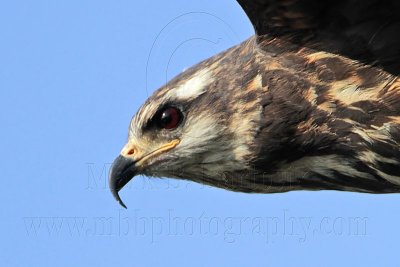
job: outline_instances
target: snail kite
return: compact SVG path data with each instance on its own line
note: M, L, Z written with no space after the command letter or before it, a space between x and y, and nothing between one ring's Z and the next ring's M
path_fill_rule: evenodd
M136 175L184 179L239 192L271 193L295 190L337 190L376 193L400 193L400 0L237 0L254 26L255 36L184 71L150 96L130 122L128 142L112 165L109 178L110 188L115 198L124 206L117 192Z

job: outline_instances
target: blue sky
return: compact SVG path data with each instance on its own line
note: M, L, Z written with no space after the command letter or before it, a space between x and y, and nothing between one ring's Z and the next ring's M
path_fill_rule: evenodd
M3 266L277 266L394 266L398 259L398 240L400 236L399 195L375 195L335 192L294 192L282 194L254 195L235 193L187 182L137 177L120 193L129 209L124 211L112 197L106 185L108 168L125 142L130 119L147 96L166 81L193 64L252 36L252 27L236 2L231 0L191 2L185 1L82 1L16 0L0 2L0 124L3 130L0 138L2 188L1 197L0 258Z

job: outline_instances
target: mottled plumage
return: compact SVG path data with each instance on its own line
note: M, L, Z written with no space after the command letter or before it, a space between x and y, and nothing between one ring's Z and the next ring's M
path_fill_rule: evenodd
M398 15L400 4L395 1L362 0L334 1L300 0L238 0L255 27L257 35L242 43L198 64L179 75L154 93L143 105L131 122L128 142L115 162L110 175L110 186L115 197L121 202L117 193L134 175L141 174L190 180L236 191L265 193L307 189L312 190L328 189L378 193L400 192L400 82L398 78L400 67L400 20ZM170 129L173 112L181 114Z

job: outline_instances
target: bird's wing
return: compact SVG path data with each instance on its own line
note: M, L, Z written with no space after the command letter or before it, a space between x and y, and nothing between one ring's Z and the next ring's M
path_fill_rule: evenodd
M258 36L262 37L279 38L292 44L319 49L339 54L370 64L376 65L395 75L400 75L400 1L396 0L238 0L252 23Z

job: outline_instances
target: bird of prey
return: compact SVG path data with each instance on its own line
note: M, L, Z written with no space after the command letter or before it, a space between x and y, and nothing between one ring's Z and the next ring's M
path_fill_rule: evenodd
M238 192L272 193L296 190L334 190L376 193L400 193L400 0L237 0L254 26L255 36L184 71L150 96L130 122L128 141L112 165L109 180L110 188L115 198L124 206L117 192L136 175L185 179Z

